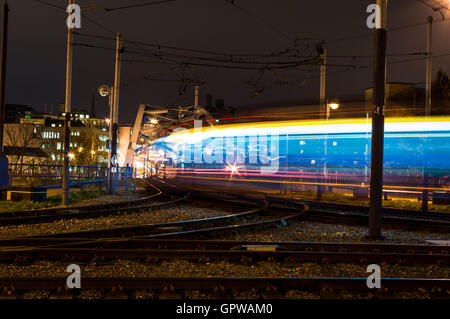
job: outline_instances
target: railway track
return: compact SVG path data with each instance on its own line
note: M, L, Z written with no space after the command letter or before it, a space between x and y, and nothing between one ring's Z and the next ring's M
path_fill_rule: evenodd
M0 278L0 289L10 298L18 298L26 292L32 290L41 290L53 293L60 297L62 293L67 298L72 298L84 290L99 290L102 298L107 298L109 294L114 298L120 297L125 298L132 298L133 292L137 290L152 291L159 295L159 298L172 297L176 294L182 294L190 290L212 292L212 297L221 298L230 298L235 291L250 290L267 298L276 297L289 290L326 291L330 292L338 290L376 293L378 291L382 294L391 294L397 292L428 292L437 296L447 296L450 289L450 279L400 278L381 278L381 289L369 289L367 288L367 278L319 277L246 277L184 278L180 277L128 278L100 278L86 277L81 279L81 288L68 290L66 284L66 278Z
M12 246L13 242L0 242L0 262L13 262L17 260L63 260L87 261L93 259L99 260L136 259L144 260L149 258L161 260L168 259L203 260L208 259L225 259L230 261L251 260L277 260L293 262L363 263L377 263L429 264L450 265L450 246L375 244L335 243L267 242L175 240L135 239L119 240L104 240L88 241L80 239L76 241L54 241L50 244L37 241L28 242L29 246L16 246Z
M19 211L0 212L0 220L6 220L9 218L25 217L40 216L56 214L61 214L65 212L82 211L92 211L92 210L113 208L119 206L125 206L131 204L145 203L146 201L154 199L163 195L164 193L156 188L157 192L151 195L146 195L140 198L130 201L121 201L110 203L90 205L90 204L81 205L77 205L66 207L62 206L39 209Z
M0 226L12 225L33 224L49 222L58 220L75 219L82 219L113 215L133 212L146 209L154 209L175 204L187 199L189 195L186 195L182 197L155 203L153 202L147 203L154 197L148 197L144 200L142 200L137 203L124 203L113 206L109 206L108 208L96 207L98 209L82 210L65 210L55 213L45 214L41 214L34 216L26 216L18 217L0 218Z
M272 207L277 207L281 208L290 207L298 207L298 205L307 205L309 208L304 217L309 220L352 224L367 225L368 221L369 207L358 205L351 205L342 203L315 201L300 199L278 197L268 195L262 192L253 192L244 194L223 190L220 197L216 200L228 201L232 202L237 199L245 201L258 200L266 200L270 202ZM426 230L450 233L450 213L430 212L425 213L417 211L389 208L383 208L383 224L394 228L398 228L416 230ZM214 198L215 194L204 190L190 190L192 197L201 199L206 196Z
M86 239L103 238L119 238L123 237L146 238L179 238L187 236L199 236L197 235L212 236L224 232L261 227L272 226L278 224L283 225L288 220L296 218L304 212L297 212L293 214L284 215L280 217L275 217L265 214L259 215L265 211L267 207L267 202L262 206L248 211L221 216L190 220L186 220L168 223L140 225L138 226L122 227L101 230L74 232L68 232L29 237L32 238L40 238L46 240L43 238L82 238ZM251 220L257 218L262 219L255 222ZM222 225L227 222L229 225Z
M59 220L92 218L96 217L107 216L118 214L128 213L145 209L153 209L171 205L183 201L191 195L186 192L181 196L174 199L172 195L164 192L152 185L156 191L155 194L147 196L134 200L95 205L84 205L72 207L60 207L47 209L13 212L0 213L0 226L14 225L33 224L49 222ZM153 202L160 197L166 197L167 199L157 203Z
M305 213L305 219L330 222L366 225L368 224L369 207L358 205L351 205L339 203L312 201L297 199L283 198L262 194L245 195L233 193L226 193L231 198L236 198L249 200L263 198L271 203L271 205L281 207L298 207L298 205L306 205L310 208ZM398 228L403 228L415 230L427 230L441 232L450 233L450 214L446 213L424 213L416 211L387 208L383 208L383 223L391 227ZM191 193L195 197L202 196L200 192L195 193Z
M265 247L270 246L272 251L323 251L344 252L348 251L363 252L392 252L415 253L438 254L450 254L450 246L436 245L408 244L361 243L333 242L302 242L262 241L222 240L208 240L174 239L121 238L88 240L84 238L17 238L15 239L6 239L0 240L0 250L6 248L61 248L65 247L70 248L111 248L152 249L183 249L210 250L247 249L253 246L260 247Z

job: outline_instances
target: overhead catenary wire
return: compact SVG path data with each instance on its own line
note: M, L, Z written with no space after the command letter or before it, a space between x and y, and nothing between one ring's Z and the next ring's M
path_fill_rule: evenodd
M368 69L373 67L373 65L362 65L358 66L355 66L346 70L343 70L335 71L327 73L327 76L342 73L361 70ZM391 61L387 63L389 65L407 63L426 60L425 59L428 57L425 57L421 58L409 59L403 60ZM441 58L450 56L450 53L444 53L442 54L433 55L432 57L434 59ZM311 70L311 72L319 72L317 71Z
M104 10L108 12L127 9L132 9L140 7L149 6L165 3L179 1L177 0L162 0L160 1L156 1L148 2L137 4L124 6L111 8L104 8Z
M288 35L284 32L276 28L258 16L234 2L237 2L237 0L225 0L225 1L234 7L248 16L259 21L261 23L266 27L270 29L274 32L278 34L285 39L286 39L291 42L296 42L296 39Z
M218 51L204 50L188 48L170 46L156 43L152 43L139 41L135 41L127 39L124 39L123 42L125 43L144 46L153 47L159 50L164 49L197 53L208 54L220 56L233 57L243 57L264 58L269 57L284 56L285 51L268 53L262 54L253 54L237 53ZM77 31L73 33L79 36L95 38L106 40L115 41L115 38L100 35L92 34Z
M327 40L323 43L326 45L352 40L368 37L373 37L373 33L369 32L365 32L367 33L362 33L358 35L356 35L345 37L338 38L330 40ZM387 32L390 33L417 27L423 26L428 24L428 22L420 22L422 23L408 24L410 25L400 26L396 27L387 29ZM432 22L436 24L450 21L449 17L444 19Z
M178 47L166 46L161 44L151 43L139 42L128 40L123 41L130 44L137 44L141 45L154 47L158 49L157 51L152 51L144 49L127 46L128 49L132 49L137 51L154 52L152 53L162 52L159 50L166 49L171 49L179 51L193 52L200 53L215 55L224 57L222 61L228 61L232 63L238 63L240 59L243 63L244 59L259 58L273 58L277 57L285 59L292 58L302 58L311 56L309 55L296 55L262 54L255 54L229 53L217 52ZM374 56L372 54L360 55L356 54L354 55L327 55L328 58L371 58ZM84 33L76 32L73 34L85 37L101 38L100 39L115 41L117 39L110 37ZM388 54L388 56L417 55L425 55L427 52L411 52L409 53L396 53Z

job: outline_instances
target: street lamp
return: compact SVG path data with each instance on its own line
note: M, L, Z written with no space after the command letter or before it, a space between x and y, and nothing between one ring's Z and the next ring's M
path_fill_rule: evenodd
M340 106L340 104L337 99L332 99L327 102L326 118L327 122L330 117L331 110L337 110Z
M327 105L333 110L337 110L340 106L338 103L334 102L330 103Z
M102 85L98 88L98 92L102 97L106 97L109 96L109 105L110 109L109 118L106 118L105 121L109 127L108 138L108 150L109 148L108 157L108 179L107 184L108 192L111 193L112 191L112 180L113 178L111 172L111 161L112 139L112 125L110 125L113 119L113 106L114 88L107 85Z
M327 124L330 117L331 110L337 110L340 106L340 104L337 99L331 99L327 101L326 106L326 122ZM321 200L322 198L322 193L328 191L328 187L318 186L317 191L318 199ZM325 151L324 149L325 158L327 158L328 140L328 127L326 128L325 137ZM327 162L325 162L324 165L324 181L328 182L327 166Z

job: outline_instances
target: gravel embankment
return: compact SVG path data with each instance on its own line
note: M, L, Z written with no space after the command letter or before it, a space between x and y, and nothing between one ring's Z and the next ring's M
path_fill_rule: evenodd
M305 263L291 262L287 263L262 261L257 262L237 263L220 260L200 262L181 260L172 260L152 262L145 262L130 260L118 260L112 262L104 263L92 262L79 264L82 271L82 276L91 277L134 277L138 278L159 277L217 277L221 276L228 277L270 277L274 276L293 277L367 277L366 265L343 263L315 263L309 262ZM29 264L10 263L12 264L0 263L0 277L67 277L66 269L68 265L77 262L43 261L39 261ZM450 278L450 267L437 265L407 265L380 263L383 278Z
M240 240L299 241L358 242L369 242L366 237L368 231L368 227L355 225L333 224L305 221L288 221L288 226L280 228L263 230L258 232L244 232L235 234L232 238L225 238ZM412 231L397 229L393 229L384 227L382 234L384 237L383 241L378 241L385 243L423 244L428 240L450 240L449 233L435 233L427 231Z
M72 232L92 230L109 229L121 227L173 222L177 221L212 217L230 214L230 209L223 209L204 207L198 207L195 203L191 205L178 204L174 206L164 207L160 209L144 210L139 212L85 219L73 219L56 221L47 223L33 224L27 224L15 226L4 226L0 227L0 238L43 235L67 232Z
M119 192L113 195L106 194L102 196L95 198L84 200L71 205L71 206L88 205L94 205L107 204L117 202L122 202L136 200L143 197L147 196L149 196L143 193L131 192L132 191L128 192Z

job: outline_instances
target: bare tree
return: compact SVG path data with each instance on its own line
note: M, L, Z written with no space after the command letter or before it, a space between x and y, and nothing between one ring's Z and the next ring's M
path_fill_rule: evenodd
M30 162L34 159L36 162L36 157L28 155L29 149L32 148L40 148L40 131L35 125L29 124L5 124L4 145L14 147L12 153L9 157L12 164L22 164Z

